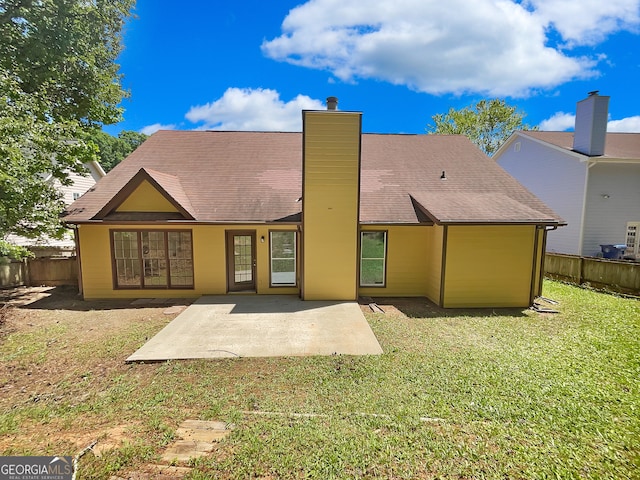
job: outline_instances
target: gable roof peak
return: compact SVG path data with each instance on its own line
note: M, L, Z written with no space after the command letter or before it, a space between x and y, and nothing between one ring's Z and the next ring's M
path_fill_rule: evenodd
M195 220L195 213L188 196L182 187L179 178L173 175L157 171L147 167L141 167L118 192L103 207L92 219L104 219L115 211L144 181L150 183L180 214L184 219L191 220Z

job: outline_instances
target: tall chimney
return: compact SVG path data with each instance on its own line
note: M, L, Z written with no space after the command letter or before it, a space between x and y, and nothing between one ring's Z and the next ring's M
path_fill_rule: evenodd
M337 110L338 98L334 96L329 96L331 97L327 97L326 102L327 106L327 110L333 111Z
M591 91L586 99L577 102L574 137L573 150L589 156L597 156L604 155L606 139L606 132L607 128L609 96L599 96L597 91Z

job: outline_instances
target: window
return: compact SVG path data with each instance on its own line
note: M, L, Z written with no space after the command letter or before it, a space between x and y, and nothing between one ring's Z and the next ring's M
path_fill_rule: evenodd
M114 284L116 288L193 288L192 235L190 231L146 231L112 231L112 257L114 268Z
M270 254L271 286L296 286L296 232L292 231L270 231Z
M627 222L626 241L626 247L625 256L636 258L636 259L640 257L640 222Z
M80 198L82 194L78 192L74 192L72 193L73 199L74 201Z
M361 232L360 286L385 286L386 262L386 249L387 231L368 231L366 232Z

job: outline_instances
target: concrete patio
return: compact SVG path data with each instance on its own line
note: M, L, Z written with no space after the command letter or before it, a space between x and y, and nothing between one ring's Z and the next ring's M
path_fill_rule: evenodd
M313 301L303 301L296 296L274 295L226 295L201 297L127 359L127 362L162 361L173 359L192 359L238 357L260 357L334 355L378 355L383 353L379 344L357 302Z

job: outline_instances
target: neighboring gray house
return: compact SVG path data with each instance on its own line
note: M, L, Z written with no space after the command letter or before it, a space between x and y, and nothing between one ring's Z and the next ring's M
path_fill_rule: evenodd
M588 97L577 104L575 127L575 132L516 131L493 157L503 168L561 216L569 225L548 234L547 251L588 256L601 256L601 244L626 244L625 258L640 259L640 133L606 133L609 97L591 91Z
M61 239L54 239L47 236L35 239L31 239L15 235L8 235L6 240L12 244L26 247L39 257L58 255L72 255L75 251L75 244L72 233L66 235ZM73 183L68 186L63 186L50 175L45 180L55 183L62 192L65 205L69 205L79 198L99 181L103 177L106 175L100 164L96 160L85 164L88 175L82 175L71 172L69 176Z

